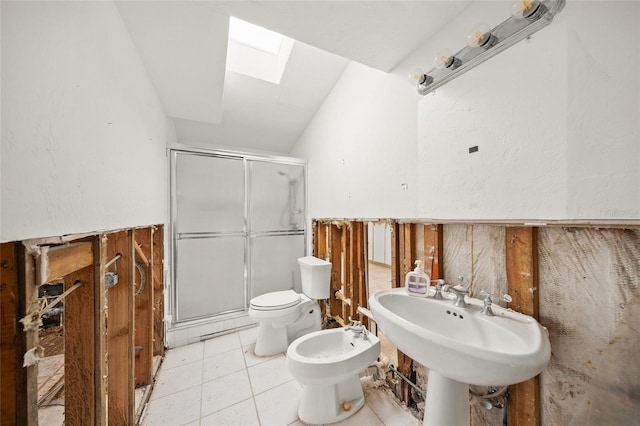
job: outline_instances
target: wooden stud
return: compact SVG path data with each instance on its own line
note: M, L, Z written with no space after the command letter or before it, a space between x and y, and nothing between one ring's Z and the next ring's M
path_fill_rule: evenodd
M327 240L327 224L324 222L314 220L312 225L313 233L313 251L312 255L318 258L323 259L328 259ZM327 314L327 310L326 301L322 300L319 304L320 304L321 314L322 318L325 318Z
M391 224L391 280L392 288L396 288L401 286L400 281L400 238L399 234L400 230L400 226L396 221Z
M134 288L133 284L134 266L134 251L133 230L116 232L108 235L108 258L114 258L118 253L123 256L117 261L118 281L117 285L107 290L108 308L107 328L108 332L108 363L109 367L108 382L108 418L110 424L129 425L134 424L134 412L135 408L134 393L134 300ZM115 265L110 267L115 272Z
M87 241L58 246L50 247L45 249L40 259L44 274L41 274L43 284L55 279L66 276L70 273L94 264L93 245L91 241Z
M164 265L163 261L164 257L164 229L162 224L152 229L152 239L153 243L151 263L153 271L152 276L153 298L153 354L157 356L164 356Z
M16 248L22 246L18 242L0 243L0 309L1 313L0 318L0 384L0 425L7 426L18 424L26 424L26 406L17 395L23 394L18 392L20 382L24 383L26 377L22 377L24 372L21 361L24 350L24 334L18 322L20 311L18 271Z
M439 224L439 225L434 224L432 225L424 225L424 259L425 263L424 267L426 272L429 273L430 277L432 280L444 278L443 257L443 225Z
M96 413L96 401L100 399L96 392L96 384L99 380L96 376L95 361L97 357L95 341L95 319L94 310L96 305L94 289L94 270L93 265L69 273L65 276L64 285L65 290L78 283L82 283L79 288L67 296L65 300L65 317L64 330L65 352L65 425L95 425Z
M365 224L361 221L357 221L352 224L353 229L352 236L352 246L354 253L353 259L354 273L354 278L352 292L352 318L358 318L367 328L369 323L368 318L358 313L357 310L358 306L367 307L366 292L366 266L364 262L366 254L365 249L366 245L364 245L365 241L364 232Z
M38 288L36 284L35 269L35 259L21 244L15 248L17 249L16 256L18 264L18 290L20 302L20 316L29 316L39 311ZM34 364L25 368L19 374L23 379L18 383L25 386L17 389L19 395L23 395L21 404L26 404L26 410L20 410L26 413L27 424L32 425L38 425L38 419L37 391L38 383L38 365ZM39 333L36 328L35 330L24 330L24 352L39 346ZM18 367L22 368L22 355L18 362Z
M404 278L407 272L411 271L415 257L415 225L411 224L400 224L394 223L392 233L392 279L393 287L399 287L404 285ZM415 382L415 373L412 367L413 360L401 351L397 350L398 366L398 370L411 380ZM398 391L395 395L404 402L411 403L411 390L407 382L401 381Z
M330 262L332 263L331 274L330 301L330 314L340 322L341 319L344 323L344 319L342 316L342 304L335 296L335 292L341 289L342 271L342 262L341 247L342 231L337 225L331 224L329 229L330 235Z
M510 307L514 310L538 319L538 278L537 229L532 227L507 227L505 236L506 252L506 269L508 292L513 299ZM539 375L527 381L509 387L508 422L509 426L538 426L540 422L540 410Z
M152 376L153 354L153 284L152 280L153 270L148 258L152 258L152 228L134 229L134 242L136 267L133 275L135 286L135 331L134 335L135 347L135 386L139 387L151 384Z
M93 251L94 263L93 267L94 275L93 283L94 311L94 339L93 343L95 348L94 357L95 416L95 426L107 426L107 380L108 376L107 357L107 297L105 285L105 265L107 261L107 238L105 234L101 235L96 235L93 240Z

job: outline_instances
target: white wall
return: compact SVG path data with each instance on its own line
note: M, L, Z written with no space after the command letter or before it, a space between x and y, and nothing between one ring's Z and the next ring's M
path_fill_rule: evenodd
M406 83L406 78L388 74L351 62L334 88L300 138L292 152L293 156L308 159L310 216L315 218L366 217L413 217L417 212L417 157L416 95Z
M1 240L6 241L166 222L166 141L175 139L174 127L168 122L115 6L110 2L2 2L2 195Z
M640 28L640 2L569 2L551 25L417 101L412 87L394 83L416 67L431 68L433 55L443 46L456 50L465 45L467 32L480 21L495 26L509 16L511 5L501 2L475 2L385 77L356 64L351 64L292 152L309 160L311 211L313 217L413 217L441 219L640 219ZM409 180L418 179L419 187L411 183L408 191L402 191L398 181L406 173ZM412 121L406 118L417 111L417 136ZM419 199L418 207L410 203L406 196ZM480 151L469 155L468 148L477 145ZM387 110L387 114L376 115L365 112ZM358 161L365 155L370 155L373 161Z
M421 173L421 190L420 216L442 219L586 219L640 219L640 138L638 94L640 79L638 31L639 2L569 2L551 25L526 40L500 54L421 100L419 113ZM454 34L464 33L485 10L502 8L503 4L481 3L472 6L430 44L433 50L454 40ZM478 153L469 154L468 148L478 145Z

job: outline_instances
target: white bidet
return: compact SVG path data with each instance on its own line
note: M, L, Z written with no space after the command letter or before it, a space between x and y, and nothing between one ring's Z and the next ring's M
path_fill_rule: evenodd
M344 327L313 332L295 340L287 349L286 365L292 376L303 388L298 411L300 420L308 424L327 424L340 421L356 413L364 404L364 397L359 377L359 373L375 362L380 352L380 340L368 332L356 333L349 328Z

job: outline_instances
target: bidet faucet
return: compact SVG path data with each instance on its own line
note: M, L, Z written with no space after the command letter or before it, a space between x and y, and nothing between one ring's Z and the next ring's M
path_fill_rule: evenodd
M346 330L351 330L354 334L354 338L360 338L364 340L368 340L368 332L366 328L362 325L361 321L351 319L351 317L349 317L349 319L352 323L353 324L348 326L347 325Z

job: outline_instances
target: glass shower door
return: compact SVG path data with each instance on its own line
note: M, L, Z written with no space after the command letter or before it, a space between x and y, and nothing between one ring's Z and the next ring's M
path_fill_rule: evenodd
M192 152L172 151L172 187L174 194L172 202L172 213L174 242L175 312L177 322L213 316L245 310L246 300L245 270L246 254L245 194L245 182L244 159L236 157L226 157Z
M249 298L269 292L289 289L293 288L300 292L300 276L297 258L305 256L305 207L306 203L305 184L305 167L301 164L289 164L265 161L249 160L249 205L250 275Z

